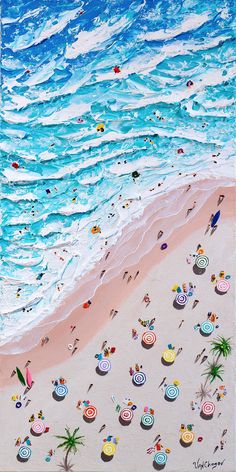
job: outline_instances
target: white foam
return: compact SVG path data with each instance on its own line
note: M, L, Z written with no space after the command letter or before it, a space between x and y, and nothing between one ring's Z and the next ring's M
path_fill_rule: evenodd
M31 46L39 44L46 39L47 39L56 34L61 32L67 25L70 21L76 18L79 13L80 8L76 8L76 9L64 12L60 15L56 21L55 18L49 20L44 24L35 30L33 36L31 31L22 36L18 36L13 42L7 45L10 49L14 52L30 48Z
M38 122L43 124L44 125L50 125L62 123L66 122L73 118L80 116L84 113L90 111L91 105L92 104L81 103L83 104L76 104L76 103L70 105L55 112L51 115L47 117L39 118Z
M173 38L181 34L197 29L210 20L210 14L207 12L200 14L193 14L186 18L184 20L182 23L175 27L170 29L151 32L141 34L138 39L149 41L157 41L168 40Z
M104 22L101 26L90 31L82 31L77 35L77 40L66 48L65 55L66 58L73 59L77 57L81 54L84 54L90 51L100 49L103 44L107 41L112 38L113 35L120 32L127 26L129 22L128 18L124 17L120 19L115 18L112 25Z

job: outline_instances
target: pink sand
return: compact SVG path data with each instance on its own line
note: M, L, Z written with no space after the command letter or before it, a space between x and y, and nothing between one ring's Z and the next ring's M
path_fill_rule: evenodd
M47 322L34 328L15 343L9 346L13 349L26 350L24 353L0 356L2 385L16 383L16 377L10 378L11 371L18 365L22 366L30 359L33 373L46 369L61 362L71 356L71 352L67 347L75 337L79 337L78 353L109 320L109 314L112 308L118 310L122 302L149 272L151 268L164 258L166 254L177 249L179 242L184 239L197 229L207 227L211 215L219 208L225 218L232 218L235 214L235 188L232 181L224 181L225 186L217 187L217 181L210 181L206 180L193 184L183 208L171 217L165 218L164 213L155 221L155 214L165 201L166 195L160 196L147 207L142 218L149 230L145 234L142 225L135 227L135 231L127 231L122 236L118 244L111 249L111 255L106 262L102 260L93 271L85 277L84 284L71 294ZM90 308L85 310L81 305L71 310L71 315L53 327L56 321L64 316L69 307L75 307L78 303L91 297L91 281L95 280L97 286L101 270L106 268L108 273L109 264L111 267L110 272L95 291ZM27 351L27 346L30 338L34 337L38 339L46 333L51 340L41 348L40 343L32 349ZM123 274L126 269L134 276L138 269L140 273L136 280L129 284L123 282ZM204 201L204 195L206 200L199 209L197 206L190 216L186 219L186 210L192 206L193 201ZM178 203L181 192L186 192L186 187L174 190L168 194ZM224 194L225 198L222 204L217 208L216 204L219 194ZM168 248L165 252L160 250L160 245L164 242L168 242ZM157 242L157 233L161 228L164 232L163 237ZM176 227L175 231L167 237L171 227ZM70 325L77 325L72 335ZM112 258L116 258L116 267Z

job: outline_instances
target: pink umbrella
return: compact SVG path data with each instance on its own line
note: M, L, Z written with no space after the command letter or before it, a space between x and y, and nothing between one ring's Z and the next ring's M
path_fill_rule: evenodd
M29 387L31 388L32 384L32 377L30 372L28 368L26 368L26 380Z

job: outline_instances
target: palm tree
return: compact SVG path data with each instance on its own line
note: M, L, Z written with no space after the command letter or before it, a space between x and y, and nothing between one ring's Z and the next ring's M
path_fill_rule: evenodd
M205 386L208 380L210 380L210 384L211 383L216 379L220 379L222 382L223 380L221 376L224 372L223 365L221 364L217 364L217 361L214 362L210 363L208 361L208 366L207 370L201 375L206 375L206 379Z
M79 427L76 428L72 434L71 434L70 430L67 426L65 429L67 435L65 436L56 436L56 438L61 439L64 441L56 447L60 448L63 447L66 452L65 459L64 457L63 463L59 464L61 468L68 472L73 470L72 469L73 465L72 464L68 462L68 457L71 452L75 453L78 452L78 446L83 445L84 445L84 436L78 436L76 435L79 429Z
M210 393L211 391L211 389L205 385L201 383L201 387L200 385L199 391L196 392L196 397L200 399L201 403L202 402L208 398L209 397L211 397Z
M222 355L225 359L226 358L231 354L232 350L230 339L232 338L227 338L227 339L222 336L219 336L211 342L212 347L211 352L215 355L217 355L216 363L219 359Z

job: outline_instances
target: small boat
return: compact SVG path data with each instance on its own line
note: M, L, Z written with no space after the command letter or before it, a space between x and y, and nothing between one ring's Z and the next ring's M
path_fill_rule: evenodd
M18 378L22 385L26 386L26 383L24 377L22 373L18 367L16 367L16 370Z
M30 372L28 368L26 368L26 380L28 387L30 387L31 389L32 383L32 377Z

